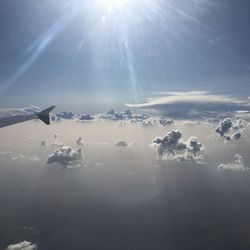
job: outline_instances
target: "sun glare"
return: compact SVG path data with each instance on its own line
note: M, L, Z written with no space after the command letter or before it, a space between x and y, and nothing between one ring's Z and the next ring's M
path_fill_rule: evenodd
M125 5L127 1L128 0L101 0L100 2L111 11L117 9L117 10L121 10Z

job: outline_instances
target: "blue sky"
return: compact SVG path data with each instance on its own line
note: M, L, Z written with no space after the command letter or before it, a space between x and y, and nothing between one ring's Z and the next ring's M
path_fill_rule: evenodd
M94 0L90 2L82 0L41 1L29 0L2 0L0 4L0 28L1 32L0 47L0 106L7 107L26 106L32 104L42 106L49 104L56 104L62 108L77 109L83 109L95 112L107 107L120 105L124 103L140 103L155 92L170 91L208 90L215 94L220 94L243 98L248 98L250 87L250 48L249 43L250 3L246 0L237 1L229 0L134 0Z

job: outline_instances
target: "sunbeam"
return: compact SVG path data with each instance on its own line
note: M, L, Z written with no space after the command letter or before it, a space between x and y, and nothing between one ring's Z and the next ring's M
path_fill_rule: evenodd
M46 32L42 35L31 45L27 48L25 52L27 58L23 63L11 77L3 82L0 87L0 95L2 95L26 73L42 54L54 39L68 26L76 15L78 11L79 10L75 8L71 8L66 12L65 12L63 16L53 24L51 26Z

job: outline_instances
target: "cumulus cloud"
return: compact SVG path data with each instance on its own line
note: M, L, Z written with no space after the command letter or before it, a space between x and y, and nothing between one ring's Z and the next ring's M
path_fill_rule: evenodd
M94 120L94 117L92 115L88 114L82 114L78 116L78 120L81 121L87 121Z
M235 160L228 163L223 163L218 166L218 170L221 171L245 171L249 170L249 168L245 166L244 161L241 155L239 154L237 154L233 157L235 157Z
M162 138L160 137L155 138L153 141L153 143L159 145L157 149L157 152L160 157L161 157L165 154L171 155L175 155L175 151L178 150L182 150L186 149L186 145L180 142L180 141L182 137L182 133L178 130L172 130L172 131Z
M51 114L50 116L50 120L54 122L57 121L57 116L55 114Z
M204 149L204 146L198 141L196 137L191 137L185 142L182 141L182 133L178 130L171 130L166 136L162 137L158 137L153 140L153 145L157 146L156 147L157 153L160 158L172 156L174 156L174 159L179 160L191 160L196 161L201 160L201 157L196 155ZM184 154L177 154L175 153L179 151L184 151Z
M215 130L215 132L219 134L222 137L224 137L225 134L229 132L232 127L232 120L229 118L227 118L225 119L219 123L219 125Z
M174 120L170 119L160 119L159 122L162 126L169 126L174 124Z
M241 137L242 139L242 133L246 128L248 126L248 122L242 119L239 119L227 118L225 119L219 123L219 125L215 130L216 133L220 135L220 137L224 138L226 142L233 141L238 141ZM235 133L232 133L233 132Z
M72 147L68 146L60 146L51 154L49 156L47 162L47 164L58 163L64 166L69 167L76 167L81 165L84 161L84 156L82 151L81 148L74 150Z
M195 156L197 155L197 153L201 152L201 151L204 146L199 142L198 141L196 137L190 137L186 143L186 149L188 153L190 153Z
M129 109L126 110L122 112L118 112L113 109L110 109L106 114L102 114L95 116L99 119L103 120L120 121L131 121L135 123L140 122L141 122L144 120L150 118L145 114L136 114L132 111Z
M242 130L246 129L247 125L248 127L248 122L246 120L240 119L235 119L232 125L232 129L237 131L238 130Z
M6 248L4 249L7 250L33 250L37 249L37 245L27 241L24 241L16 244L12 244L10 245Z
M136 122L136 123L144 127L148 127L157 126L158 124L156 119L154 119L150 118L145 120L139 121Z
M63 112L56 114L57 119L60 119L58 120L62 119L71 120L69 119L74 119L75 115L73 112L69 111L70 112L66 111L63 111Z
M148 98L145 103L137 104L127 104L125 105L131 108L136 108L148 110L154 110L158 111L162 114L174 117L178 117L187 118L205 116L215 116L219 113L224 112L231 112L239 110L250 110L250 105L248 101L242 101L235 98L228 97L223 95L213 95L207 92L197 92L193 91L191 92L170 92L166 93L166 96L155 97L153 98Z
M132 118L133 116L133 112L130 110L128 109L124 111L124 113L128 118Z

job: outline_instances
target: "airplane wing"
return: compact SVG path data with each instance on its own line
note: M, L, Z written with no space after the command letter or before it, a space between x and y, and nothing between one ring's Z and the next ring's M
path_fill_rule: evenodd
M45 124L49 125L50 123L50 119L49 114L55 107L56 106L52 106L38 113L33 114L29 115L22 115L12 116L0 119L0 128L12 125L14 124L23 122L28 121L34 119L38 119L42 120Z

